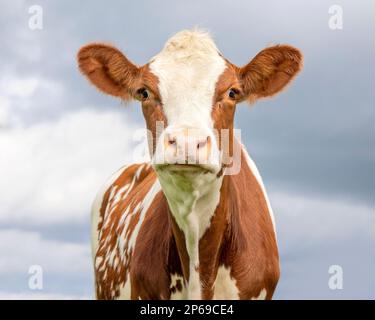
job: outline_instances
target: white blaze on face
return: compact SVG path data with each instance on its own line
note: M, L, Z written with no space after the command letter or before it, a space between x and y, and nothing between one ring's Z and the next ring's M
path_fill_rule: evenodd
M217 80L226 68L226 62L220 55L216 46L213 41L207 33L200 31L183 31L170 38L161 52L151 60L150 67L151 72L157 76L159 81L158 85L163 105L163 110L168 123L168 126L161 135L157 147L156 153L164 140L164 135L185 128L192 128L201 130L202 133L209 137L213 143L211 147L214 154L218 154L217 146L214 134L211 114L213 101Z

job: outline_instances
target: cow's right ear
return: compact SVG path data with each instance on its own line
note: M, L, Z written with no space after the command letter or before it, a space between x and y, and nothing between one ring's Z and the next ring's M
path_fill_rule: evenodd
M77 56L80 71L88 78L91 83L104 93L125 99L129 99L133 97L134 93L134 87L140 76L140 69L130 61L117 49L109 45L103 44L95 43L84 46L80 49Z

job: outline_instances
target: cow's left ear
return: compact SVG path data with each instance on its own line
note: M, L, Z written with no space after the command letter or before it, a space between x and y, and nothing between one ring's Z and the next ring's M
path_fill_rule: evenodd
M303 57L301 52L297 49L291 46L285 45L279 45L267 48L258 53L248 64L238 69L240 79L242 83L244 94L247 99L252 102L259 98L272 96L281 91L296 75L302 68Z

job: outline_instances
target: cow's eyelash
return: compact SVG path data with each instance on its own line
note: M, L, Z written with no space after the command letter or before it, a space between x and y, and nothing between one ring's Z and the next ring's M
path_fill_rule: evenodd
M230 85L232 86L228 86L225 90L222 91L220 95L222 96L228 94L230 90L233 90L236 94L236 95L240 96L242 93L242 92L241 88L236 85Z

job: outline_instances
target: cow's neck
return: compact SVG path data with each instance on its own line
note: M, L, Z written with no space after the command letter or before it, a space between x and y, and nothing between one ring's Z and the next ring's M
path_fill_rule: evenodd
M180 173L160 172L158 174L161 185L169 205L169 210L172 217L172 227L182 265L183 272L187 287L187 298L192 299L198 299L202 298L201 283L204 283L203 274L205 269L214 270L211 268L207 268L207 264L215 264L215 251L219 251L220 240L218 241L224 232L218 225L212 226L211 221L217 207L220 201L220 196L223 178L210 173L178 172ZM209 248L201 243L202 241L211 244ZM216 243L218 248L214 248Z

